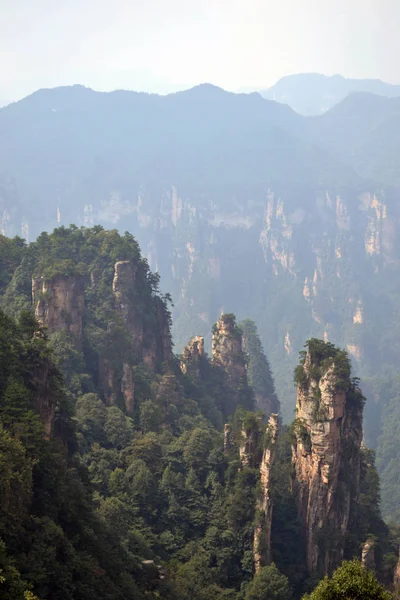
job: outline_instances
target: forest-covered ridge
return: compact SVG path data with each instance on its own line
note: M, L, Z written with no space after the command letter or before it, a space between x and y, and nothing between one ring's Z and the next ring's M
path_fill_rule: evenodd
M20 239L1 238L0 407L2 476L0 502L2 592L7 600L20 600L30 591L41 599L72 600L150 598L208 600L257 598L257 591L276 586L279 600L311 590L321 576L337 567L342 558L360 557L366 542L374 549L373 567L381 580L390 588L397 559L396 532L389 532L381 518L379 508L379 483L371 451L361 447L362 406L356 381L352 381L347 354L319 340L309 340L296 376L302 381L297 418L291 427L279 427L279 405L270 368L253 322L237 323L234 314L223 315L213 329L212 357L206 355L202 337L193 339L180 356L173 355L170 331L170 298L159 293L159 277L151 272L133 236L95 227L88 229L72 227L41 235L36 242L27 245ZM302 462L293 463L292 446L305 455L317 457L321 429L337 427L337 453L341 461L334 474L322 469L335 488L335 511L346 493L352 501L344 536L335 542L343 554L334 555L327 544L334 521L328 515L317 538L308 531L302 518L303 497L325 489L325 480L301 479ZM311 539L316 541L319 559L305 553ZM358 484L348 488L348 466ZM348 430L339 425L344 414L353 427ZM344 413L335 413L337 403Z

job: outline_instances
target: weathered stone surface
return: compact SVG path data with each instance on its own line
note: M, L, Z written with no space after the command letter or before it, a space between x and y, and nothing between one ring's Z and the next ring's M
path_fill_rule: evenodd
M266 430L266 444L263 453L260 465L260 492L257 499L256 514L259 515L254 532L253 556L256 573L262 566L268 565L271 561L271 530L273 505L270 494L270 483L272 466L275 458L276 444L279 426L278 415L273 413L270 417Z
M123 373L121 381L121 390L124 400L125 407L127 415L132 416L134 415L135 403L135 390L132 371L132 366L126 363L123 366Z
M36 384L35 394L34 398L36 410L39 414L44 427L44 434L47 439L51 437L53 433L55 412L58 399L49 388L48 382L52 374L55 370L54 364L47 358L42 360L42 362L39 368L35 369L34 377Z
M246 368L244 355L242 345L242 335L237 327L233 317L230 315L222 315L215 326L212 337L212 356L214 363L223 367L231 379L238 381L246 377Z
M170 324L165 306L160 298L155 298L156 308L155 322L151 323L143 318L143 308L141 304L139 284L146 285L143 281L143 275L138 264L132 261L116 261L114 269L114 275L112 288L115 300L116 313L123 319L130 337L134 358L143 360L148 368L155 370L165 362L170 363L173 357Z
M365 543L363 544L361 557L362 565L367 568L371 570L375 570L376 566L375 559L375 541L372 539L367 539Z
M400 598L400 550L399 553L399 557L396 565L394 570L393 587L393 594L396 599Z
M172 340L170 328L170 322L165 305L161 298L156 298L157 310L157 333L156 346L158 363L171 363L173 357L172 344Z
M200 336L196 336L191 339L189 343L184 349L181 356L180 365L181 371L185 374L189 373L197 378L201 377L200 376L200 367L201 359L205 357L204 344L204 338Z
M116 311L121 316L128 327L132 329L134 322L135 324L136 313L133 301L134 289L138 268L137 264L131 261L116 261L114 268L114 276L112 286L115 302Z
M254 394L248 384L245 356L242 343L242 334L238 326L237 327L234 315L223 314L213 328L212 341L212 361L215 366L223 371L226 378L226 382L230 389L231 398L230 407L230 412L234 411L234 406L240 404L247 409L252 409L254 405Z
M103 396L105 401L106 405L113 406L117 404L118 400L118 383L116 374L115 370L111 365L110 360L106 358L100 358L99 365L99 376L101 384Z
M228 454L229 450L230 450L232 445L232 441L231 436L232 438L231 429L231 425L227 422L224 426L224 454Z
M74 276L66 277L58 276L48 280L42 277L34 278L32 282L32 296L35 315L41 325L46 326L50 334L56 331L67 331L72 337L76 345L80 347L82 335L84 304L84 282L82 278L78 276Z
M344 542L348 527L351 502L356 499L359 489L360 465L360 449L362 438L362 402L350 401L345 388L350 388L350 380L343 381L343 373L335 362L324 369L320 377L315 375L315 365L308 351L303 368L305 380L298 386L295 428L295 441L292 452L295 474L294 486L300 518L305 530L307 564L310 572L331 573L343 558ZM358 394L358 390L353 390L353 394Z
M241 432L239 448L239 456L241 464L244 467L258 468L260 459L258 450L261 434L261 430L262 416L256 420L258 421L249 426L243 425Z
M46 327L49 335L58 331L64 331L70 335L77 348L81 348L83 322L84 302L84 283L82 278L78 276L63 277L58 276L48 280L42 277L32 279L32 299L34 312L37 319L42 326ZM53 433L55 412L58 399L49 388L48 382L55 367L49 359L44 359L43 364L35 373L36 388L35 393L35 407L43 423L45 435L48 439Z

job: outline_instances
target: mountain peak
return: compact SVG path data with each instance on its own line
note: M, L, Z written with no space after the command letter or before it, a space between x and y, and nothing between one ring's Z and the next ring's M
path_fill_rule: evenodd
M290 105L295 111L306 116L316 115L324 113L340 102L350 94L360 92L375 94L379 96L390 97L400 96L400 85L394 85L375 79L348 79L338 74L331 76L315 73L304 73L283 77L272 87L260 92L263 97Z
M210 83L205 82L197 85L191 88L171 94L171 96L175 96L184 95L193 97L204 98L210 98L221 97L229 95L235 95L231 92L229 92L220 87Z

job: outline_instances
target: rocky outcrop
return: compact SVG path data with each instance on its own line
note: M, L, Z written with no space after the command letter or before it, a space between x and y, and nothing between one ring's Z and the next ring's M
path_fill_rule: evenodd
M242 342L242 332L236 323L235 316L231 314L223 314L218 321L213 327L212 334L212 359L213 365L222 370L225 374L227 383L230 389L231 397L231 408L239 404L248 409L254 408L254 398L253 391L248 387L246 362Z
M125 363L122 366L122 375L110 359L102 357L99 364L99 376L103 395L106 405L111 406L120 405L120 398L124 403L126 414L130 416L134 416L135 404L135 385L133 377L132 368L131 364Z
M137 308L134 301L135 297L135 287L138 270L138 265L132 261L127 260L115 262L114 273L112 288L115 300L115 305L117 313L121 316L125 323L132 332L136 324L139 329L140 324L135 322L138 321Z
M73 276L67 277L61 276L57 276L48 280L43 277L37 277L32 280L32 298L35 315L41 325L45 326L50 334L56 331L65 331L69 333L79 348L81 344L84 307L84 282L82 277L78 276Z
M157 312L156 343L157 356L158 364L166 363L170 364L173 358L172 343L171 331L170 329L171 323L171 318L164 302L160 297L155 298Z
M350 380L350 367L347 354L337 349L331 344L316 340L310 340L302 364L295 370L298 385L294 439L292 454L295 472L294 488L300 520L304 525L307 564L310 572L329 573L343 560L344 544L349 522L350 505L357 497L359 489L360 469L360 449L362 438L362 422L363 398L361 393Z
M393 595L396 599L400 598L400 550L399 553L399 557L396 565L394 569L393 588Z
M133 355L132 360L142 360L150 369L155 370L159 368L163 362L171 362L173 356L169 317L164 303L158 296L151 299L155 303L154 320L149 319L149 312L151 315L151 307L143 305L143 291L149 287L140 264L133 261L116 261L114 269L114 275L112 287L115 301L115 308L117 313L123 320L129 334Z
M135 403L135 387L133 378L132 369L131 365L125 363L123 366L123 372L121 382L121 390L124 401L126 413L127 415L132 416L134 415Z
M375 541L372 539L367 539L362 548L361 561L364 567L374 571L376 567L375 558Z
M119 388L117 374L115 369L108 358L101 357L99 363L99 377L101 384L102 391L103 395L106 405L111 406L117 405L120 390Z
M43 425L45 438L48 439L55 434L55 423L56 409L59 402L59 372L49 357L44 356L34 369L32 375L32 379L35 383L34 398L35 409L39 415Z
M261 424L262 418L253 416L249 423L243 423L240 436L239 451L239 455L241 466L244 467L258 468L260 460L260 439L262 435Z
M138 293L142 277L137 263L129 260L117 261L114 266L114 274L112 288L115 301L115 309L117 314L123 321L129 334L133 355L133 359L143 359L149 367L154 368L156 361L156 351L154 347L149 348L144 342L145 335L142 316L140 296Z
M232 439L231 425L227 422L224 426L224 453L226 456L229 452L232 446Z
M213 328L212 343L212 356L214 363L222 366L232 379L238 380L246 376L246 368L242 345L242 334L236 323L234 315L227 314L223 314Z
M275 456L276 444L279 424L277 414L271 414L265 433L264 449L260 465L260 491L257 498L256 513L258 521L255 525L253 551L254 563L256 572L263 566L268 565L271 561L271 537L272 511L273 507L270 492L270 487L271 471Z
M170 328L170 318L164 301L159 297L152 294L145 271L139 262L132 260L116 261L114 268L114 275L112 284L115 312L126 333L126 345L123 359L116 362L112 353L113 341L110 342L111 348L106 349L107 354L100 357L99 376L105 400L108 405L114 405L123 400L127 415L133 415L135 408L135 384L132 371L132 365L142 362L151 370L161 370L163 363L171 363L173 358ZM108 324L107 333L112 340L117 321Z
M271 471L275 457L276 446L279 424L278 414L272 414L265 428L263 417L252 413L246 413L242 423L239 438L239 457L241 469L249 468L259 470L259 489L256 496L255 513L255 525L253 537L253 557L256 573L261 567L271 563L271 531L273 506L270 487L271 481ZM231 442L231 430L229 425L225 425L224 436L224 451L228 452Z
M204 338L200 336L196 336L191 339L189 343L184 349L182 353L180 361L180 365L181 371L185 374L189 374L197 378L200 378L201 360L205 357L204 344Z

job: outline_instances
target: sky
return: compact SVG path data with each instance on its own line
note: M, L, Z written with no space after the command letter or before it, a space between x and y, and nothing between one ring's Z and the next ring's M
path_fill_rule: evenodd
M40 88L79 83L102 91L121 88L163 93L184 89L200 83L209 82L230 90L267 88L282 77L293 73L316 72L332 75L338 73L347 77L379 78L392 83L400 83L400 70L398 60L400 53L400 0L0 0L0 105L20 98Z

